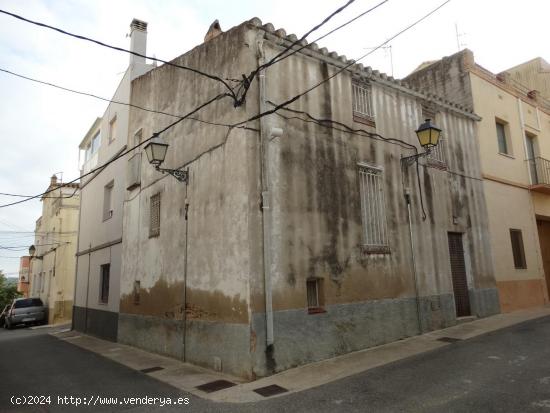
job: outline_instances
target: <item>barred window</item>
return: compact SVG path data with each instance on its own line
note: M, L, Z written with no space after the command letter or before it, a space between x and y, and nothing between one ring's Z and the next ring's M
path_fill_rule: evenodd
M363 231L363 245L367 248L367 252L378 253L384 253L389 252L387 236L387 230L385 208L385 203L383 173L381 168L359 163L359 173L361 204L361 211Z
M150 218L149 237L155 237L160 235L160 192L150 197Z
M356 83L352 83L352 97L353 113L362 117L373 118L374 116L372 101L372 96L371 89L370 85L360 85Z

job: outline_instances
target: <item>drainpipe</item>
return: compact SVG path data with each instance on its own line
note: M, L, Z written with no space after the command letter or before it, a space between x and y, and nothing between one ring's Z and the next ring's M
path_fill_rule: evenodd
M260 117L260 160L261 166L260 170L261 176L262 203L263 255L264 282L265 304L266 328L266 353L272 354L274 341L273 324L272 290L271 279L271 226L269 182L268 170L269 168L269 139L267 135L267 126L265 117ZM259 72L259 81L260 113L267 111L265 79L265 69ZM265 64L265 57L262 40L258 40L258 66Z
M186 360L186 347L187 343L186 336L186 323L187 315L186 317L187 299L187 290L188 256L188 214L189 210L188 189L188 181L185 188L185 244L184 249L185 253L184 262L184 269L183 302L183 322L182 326L183 330L183 342L182 361L185 362Z
M416 299L417 318L419 329L420 334L424 333L423 332L421 313L420 299L416 263L414 248L414 242L412 225L411 214L411 197L409 188L405 188L405 198L407 205L407 217L408 221L410 242L411 252L411 256Z

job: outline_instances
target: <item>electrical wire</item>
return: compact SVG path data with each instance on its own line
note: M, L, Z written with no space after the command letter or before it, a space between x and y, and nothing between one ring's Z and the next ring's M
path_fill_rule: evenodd
M333 33L339 30L357 20L367 14L373 11L390 0L385 0L372 7L360 14L332 30L320 37L309 43L315 43L327 37ZM302 50L308 46L308 44L304 44L298 48L292 50L292 52L276 60L272 64L277 63L289 57ZM296 42L290 46L294 47Z
M0 71L23 79L44 85L59 89L68 92L97 99L103 101L135 108L147 112L160 114L176 118L180 118L183 116L161 111L151 109L137 105L106 98L87 92L80 91L49 82L29 77L0 67ZM189 117L188 119L202 123L217 126L228 127L232 125L212 122L193 117ZM242 129L257 130L252 128L244 127ZM9 195L11 194L6 194L0 193L0 195Z
M98 174L109 165L142 145L147 142L157 137L181 122L190 116L196 113L205 107L225 97L232 97L227 93L222 93L196 107L186 115L178 119L159 131L155 132L148 138L134 146L122 152L108 161L75 179L71 181L61 184L60 187L54 188L28 198L6 204L0 205L0 208L3 208L15 205L41 197L58 189L59 188L76 182L87 176L98 173Z
M304 91L280 104L276 105L275 108L260 113L245 120L232 125L233 126L238 126L259 119L264 116L272 114L294 102L340 74L359 61L365 58L394 39L412 28L436 12L452 0L447 0L425 15L386 40L379 45L357 59L350 62L331 75L315 84Z
M275 56L269 61L260 66L249 75L245 84L245 90L239 100L244 101L247 92L255 76L262 70L264 70L270 66L283 60L295 54L308 46L307 42L296 49L292 49L308 37L311 33L319 28L327 22L336 14L340 12L352 2L349 2L334 12L321 23L316 26ZM309 43L315 43L327 37L333 33L339 30L381 6L390 0L385 0L381 2L365 11L311 42ZM292 52L285 55L290 49ZM236 95L240 95L238 91Z
M118 51L124 52L129 54L147 59L192 72L206 77L210 79L215 80L223 84L228 90L228 92L234 100L236 100L236 96L230 85L223 79L217 76L209 74L200 70L193 68L181 65L157 58L153 56L149 56L133 51L112 45L84 36L69 32L60 28L26 18L20 15L0 9L0 13L4 14L25 22L41 27L46 28L71 37L97 44L97 45Z
M275 60L283 56L286 52L290 50L308 37L312 33L317 30L324 25L333 18L333 17L341 12L354 2L356 0L349 0L347 3L340 7L328 16L320 23L315 26L307 32L300 38L295 41L288 46L282 51L275 56L269 61L259 66L248 76L243 75L243 79L241 87L243 87L244 91L238 101L236 106L240 106L245 100L248 89L249 89L254 78L260 71L274 64ZM240 93L241 88L239 88L237 95Z

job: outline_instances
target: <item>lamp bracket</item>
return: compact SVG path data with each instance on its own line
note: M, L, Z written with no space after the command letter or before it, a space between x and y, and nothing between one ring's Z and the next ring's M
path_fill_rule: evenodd
M432 152L432 148L429 148L424 152L413 155L401 158L401 163L406 166L410 166L414 163L419 159L427 156Z
M165 168L161 168L158 166L156 166L156 170L162 173L167 173L171 175L181 182L188 183L189 177L189 175L188 170L170 169Z

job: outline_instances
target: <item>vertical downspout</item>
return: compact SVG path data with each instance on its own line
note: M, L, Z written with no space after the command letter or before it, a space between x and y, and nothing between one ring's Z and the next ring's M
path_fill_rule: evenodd
M183 332L183 342L182 361L186 362L186 319L187 297L186 293L187 279L188 255L188 212L189 208L188 195L188 187L189 183L187 181L185 192L185 244L184 248L185 254L184 262L183 299L183 326L182 324ZM189 171L188 176L189 178Z
M405 198L407 205L407 214L409 230L410 243L413 274L415 290L416 300L417 317L419 330L420 334L424 333L423 332L421 313L420 299L416 263L414 248L414 242L412 225L411 214L411 199L408 187L405 191Z
M260 149L262 204L263 232L263 258L264 280L265 303L266 325L266 352L268 356L272 355L274 339L273 324L272 289L271 280L271 258L270 254L271 248L270 205L269 182L268 170L269 162L269 142L267 134L267 127L265 117L260 117ZM259 71L259 81L260 113L265 112L267 108L266 97L265 74L265 70ZM263 39L258 41L258 64L259 66L265 63L265 56L263 46Z
M86 295L85 318L84 331L86 334L87 330L88 311L89 297L89 285L90 277L91 257L91 244L92 246L91 242L89 245L88 254L88 272L87 276Z

